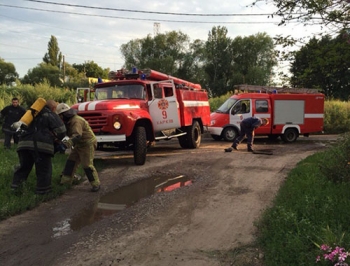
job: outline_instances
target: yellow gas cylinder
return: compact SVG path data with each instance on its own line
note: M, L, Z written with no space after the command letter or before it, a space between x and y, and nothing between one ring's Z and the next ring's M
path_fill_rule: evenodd
M33 120L36 115L43 109L46 104L46 100L42 98L38 98L26 112L21 118L19 121L20 123L26 125L24 126L29 126L29 125Z

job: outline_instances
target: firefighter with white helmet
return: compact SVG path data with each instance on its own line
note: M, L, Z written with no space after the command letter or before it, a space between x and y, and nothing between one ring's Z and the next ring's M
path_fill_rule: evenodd
M97 140L91 128L85 119L77 114L77 110L69 108L71 107L65 103L59 103L55 112L62 118L67 129L67 136L70 138L62 141L68 148L72 148L62 173L61 184L72 184L74 173L80 163L92 187L91 191L96 192L100 189L100 183L98 174L93 164L94 154L97 147Z

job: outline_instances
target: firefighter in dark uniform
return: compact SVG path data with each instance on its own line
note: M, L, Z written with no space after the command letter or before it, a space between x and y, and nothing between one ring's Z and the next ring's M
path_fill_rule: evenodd
M250 117L243 119L240 124L241 130L240 129L240 134L234 141L231 147L226 149L225 148L225 152L230 152L234 149L237 150L238 148L238 144L242 142L245 137L247 137L247 149L249 152L253 152L254 131L256 129L269 123L269 120L265 118L253 117Z
M25 114L26 110L22 107L19 104L19 99L15 97L15 98L12 99L12 104L7 106L3 109L2 109L0 113L0 117L5 117L4 122L2 128L4 135L5 139L4 140L4 148L6 149L10 149L11 145L11 140L13 137L14 143L14 144L18 144L19 138L11 128L11 125L16 122L20 120L21 117Z
M93 164L94 155L97 147L97 140L91 128L85 119L77 114L77 110L70 108L66 103L60 103L57 107L57 112L63 120L66 126L69 139L62 141L71 151L65 165L65 167L62 173L61 184L72 184L73 179L76 169L80 163L92 187L90 191L97 192L100 188L100 181L96 170Z
M12 183L11 188L15 190L21 185L21 183L27 179L34 165L37 179L36 194L45 194L51 192L52 164L52 158L54 155L54 149L55 141L63 139L66 134L66 129L64 124L55 111L57 104L54 100L48 100L42 110L38 113L30 124L27 129L20 130L19 141L17 149L20 166L15 170Z

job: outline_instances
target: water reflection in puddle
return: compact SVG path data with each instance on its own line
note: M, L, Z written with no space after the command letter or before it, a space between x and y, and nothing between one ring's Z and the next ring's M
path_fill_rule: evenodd
M66 235L72 231L76 231L80 229L115 213L133 205L141 199L149 196L155 193L172 191L178 188L192 184L192 181L184 175L181 175L173 178L165 177L158 177L145 179L121 188L115 190L101 197L98 201L88 208L83 210L75 216L64 220L56 224L56 225L53 229L53 237L56 238Z

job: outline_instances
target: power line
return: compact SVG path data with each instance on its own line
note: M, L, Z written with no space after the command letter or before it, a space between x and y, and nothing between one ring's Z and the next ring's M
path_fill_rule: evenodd
M96 17L108 18L121 19L130 20L149 21L153 21L151 22L158 21L165 22L186 23L191 23L212 24L275 24L278 22L241 22L243 21L235 22L225 22L219 21L221 22L209 21L190 21L172 20L168 20L149 18L151 19L134 18L120 17L116 16L100 15L89 14L73 12L60 11L56 10L41 9L35 8L24 7L8 5L0 4L0 6L8 7L13 8L25 9L38 11L49 12L58 13L69 14L85 16ZM23 0L26 1L28 0Z
M10 60L12 61L17 60L32 60L39 59L37 57L35 58L6 58L7 61L11 61Z
M70 4L45 1L35 0L22 0L24 1L41 3L48 4L64 6L75 7L93 9L95 9L113 11L130 12L139 13L156 14L167 15L188 16L263 16L274 15L270 13L260 14L212 14L206 13L208 14L192 13L177 13L169 12L149 11L138 10L124 9L110 8L93 6L79 5Z

